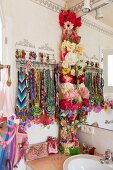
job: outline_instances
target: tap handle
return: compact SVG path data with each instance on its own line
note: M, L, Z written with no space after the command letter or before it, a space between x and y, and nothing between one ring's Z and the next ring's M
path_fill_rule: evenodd
M112 155L110 149L107 149L105 152L105 159L106 159L110 160L112 157Z
M113 152L111 152L111 158L113 162Z

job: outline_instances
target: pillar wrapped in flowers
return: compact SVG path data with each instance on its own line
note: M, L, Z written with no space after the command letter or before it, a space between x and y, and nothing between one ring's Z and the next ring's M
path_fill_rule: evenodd
M72 12L69 10L62 10L59 15L59 21L60 25L62 28L62 39L60 48L61 52L60 61L61 59L60 74L60 91L61 95L60 102L60 139L59 150L63 153L65 153L71 155L78 154L80 151L79 146L79 142L76 136L77 130L77 129L81 124L85 123L87 116L88 112L89 100L89 92L87 88L85 87L84 82L84 71L85 61L83 57L83 47L80 43L81 38L78 34L78 30L80 26L81 27L82 23L81 22L81 18L77 18L76 13Z

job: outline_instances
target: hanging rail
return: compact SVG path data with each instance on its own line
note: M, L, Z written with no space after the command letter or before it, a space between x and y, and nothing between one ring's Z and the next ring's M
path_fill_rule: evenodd
M11 86L11 82L12 84L11 79L11 72L10 74L11 66L9 65L4 65L0 64L0 69L4 69L7 68L8 70L8 76L7 83L6 81L7 86Z

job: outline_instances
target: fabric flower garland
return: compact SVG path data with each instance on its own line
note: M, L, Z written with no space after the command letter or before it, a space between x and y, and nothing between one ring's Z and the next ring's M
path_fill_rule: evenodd
M59 17L59 21L60 25L62 28L62 33L61 52L60 57L61 61L60 76L60 93L61 91L60 107L61 111L60 112L60 121L61 119L60 126L61 126L60 133L60 150L61 152L71 154L72 151L75 155L77 146L79 146L79 143L76 137L76 130L79 125L80 127L80 124L85 123L89 109L89 92L87 88L85 87L84 82L84 73L85 61L83 57L83 47L80 43L81 38L78 34L78 28L82 25L81 22L81 18L77 18L77 17L76 13L72 12L69 10L64 10L60 12ZM67 123L62 123L65 122Z

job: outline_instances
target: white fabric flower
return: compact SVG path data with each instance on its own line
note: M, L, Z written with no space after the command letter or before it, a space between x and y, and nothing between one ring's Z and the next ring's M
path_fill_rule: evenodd
M75 65L77 63L78 59L78 55L76 53L70 52L66 54L68 55L65 56L65 60L71 67L71 65Z
M63 69L64 68L68 68L68 62L67 61L63 61L62 64Z
M71 22L67 21L66 23L65 21L64 28L67 30L72 30L74 26Z
M80 89L85 87L85 85L86 84L82 83L78 85L78 89L80 90Z
M78 76L83 75L83 69L79 69L81 70L78 70Z
M75 69L72 69L71 71L71 75L74 76L75 76Z
M83 68L86 66L86 61L83 59L81 62L80 60L77 62L77 66L79 66Z
M78 56L78 60L82 62L84 60L84 56L83 55L79 55L81 56Z
M69 89L74 89L74 85L71 83L68 82L66 83L61 84L61 90L62 94L64 94L69 91L71 90Z

